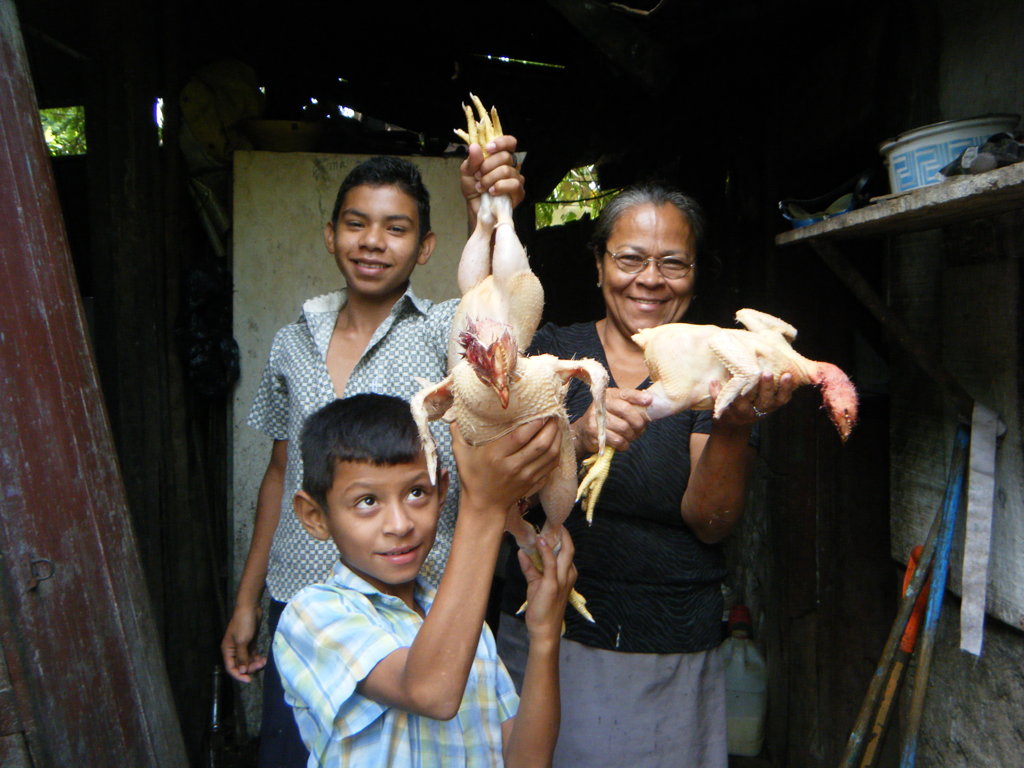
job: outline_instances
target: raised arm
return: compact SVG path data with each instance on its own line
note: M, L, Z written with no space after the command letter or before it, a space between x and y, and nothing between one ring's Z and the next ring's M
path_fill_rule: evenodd
M358 686L360 693L383 704L436 719L450 719L458 712L480 637L496 561L507 512L516 501L536 491L556 466L559 448L559 432L556 420L527 423L503 438L474 449L464 442L453 424L453 446L461 482L460 505L448 563L432 607L411 646L397 650L382 660Z
M509 768L530 767L550 766L560 724L559 648L566 603L576 579L576 570L573 564L574 548L568 532L561 529L561 549L554 553L541 536L538 540L538 550L543 566L543 572L539 571L521 549L517 556L527 581L527 600L526 621L529 637L529 647L518 714L502 724L505 765Z
M251 681L251 675L265 666L267 657L255 654L253 646L260 620L260 601L266 578L271 544L279 521L287 462L288 440L274 440L269 462L259 489L252 539L237 591L234 610L221 643L221 648L225 669L236 680L246 683Z

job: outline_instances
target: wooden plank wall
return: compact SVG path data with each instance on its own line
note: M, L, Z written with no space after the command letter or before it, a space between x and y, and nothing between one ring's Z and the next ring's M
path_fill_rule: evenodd
M857 351L862 328L869 328L854 300L808 248L777 255L787 275L801 275L800 279L776 283L767 308L776 310L800 330L794 346L805 356L838 364L859 382L861 399L860 420L847 444L842 444L821 407L820 394L811 386L798 390L790 404L764 421L762 440L744 521L728 545L731 569L729 581L753 612L755 637L768 658L769 688L766 752L774 765L825 768L836 764L873 671L894 610L897 583L888 550L889 532L887 467L888 397L869 385L868 366Z
M0 637L5 673L0 680L0 710L4 715L2 737L15 766L28 750L32 766L184 766L186 761L140 565L69 255L16 14L11 0L0 0L0 100L5 106L0 133L0 283L0 470L5 488L0 504Z
M175 333L190 322L185 281L193 266L214 262L189 199L179 144L181 27L190 22L177 4L104 0L89 15L90 55L87 99L89 260L94 285L94 340L100 377L161 647L174 665L171 687L189 758L198 763L210 711L211 673L220 660L219 644L226 623L219 601L223 599L225 434L223 428L224 396L206 398L187 385ZM154 116L157 96L164 99L164 125L160 134Z
M997 483L989 576L988 611L1017 629L1024 629L1024 474L1022 437L1020 338L1024 332L1020 319L1021 272L1020 255L1024 241L1024 221L1019 214L1005 214L973 223L902 238L894 247L890 280L893 305L920 339L974 398L999 413L1009 430L1000 442L997 458ZM904 560L912 545L922 542L942 497L957 416L929 380L905 360L897 360L894 382L892 443L893 451L892 478L893 556ZM960 593L962 531L958 532L951 567L949 588Z
M17 694L10 679L4 657L3 646L0 642L0 764L8 768L31 768L32 765L19 712Z

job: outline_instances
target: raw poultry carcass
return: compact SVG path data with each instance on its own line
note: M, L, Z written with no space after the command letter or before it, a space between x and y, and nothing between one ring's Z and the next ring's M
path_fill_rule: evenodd
M844 443L857 421L857 394L847 375L835 365L806 359L791 347L798 333L793 326L774 316L745 307L737 311L735 317L746 329L724 329L717 326L673 323L640 330L631 337L643 350L652 385L648 390L653 400L646 412L651 421L687 410L713 410L715 419L738 397L745 395L757 386L763 372L770 372L777 383L783 374L790 373L797 386L811 384L819 387L824 406ZM610 447L584 462L590 468L580 485L579 493L590 521L614 452ZM710 393L710 383L719 381L723 386L715 400Z
M412 411L418 425L432 478L436 471L436 450L427 422L441 417L458 422L462 437L471 444L481 444L498 438L531 420L556 417L563 426L559 467L539 493L547 521L539 533L554 547L558 544L558 530L574 505L577 485L576 462L564 401L570 380L576 376L589 384L595 402L603 405L608 376L602 365L590 359L563 361L551 355L523 356L539 323L544 294L514 229L509 197L482 194L476 228L464 248L457 277L463 296L454 320L449 347L449 376L438 384L422 381L423 387L412 400ZM502 134L496 112L487 113L477 97L472 97L481 119L476 123L471 108L466 108L469 132L456 131L468 142L483 146ZM537 532L518 510L511 512L505 526L539 569L542 565L536 549ZM574 592L569 601L592 622L581 596ZM604 447L604 407L598 410L599 442Z

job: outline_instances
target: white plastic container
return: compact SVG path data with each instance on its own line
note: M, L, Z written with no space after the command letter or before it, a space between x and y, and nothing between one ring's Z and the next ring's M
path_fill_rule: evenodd
M1003 132L1013 132L1019 120L1019 114L990 114L966 119L946 121L920 127L906 132L881 144L880 151L887 163L891 190L894 194L941 182L944 178L938 173L941 169L957 158L965 148L982 145L990 136Z
M767 672L765 660L749 636L750 628L749 610L744 606L736 606L730 614L730 635L722 644L723 663L725 668L727 739L729 754L737 756L757 756L762 751L766 710L766 688Z

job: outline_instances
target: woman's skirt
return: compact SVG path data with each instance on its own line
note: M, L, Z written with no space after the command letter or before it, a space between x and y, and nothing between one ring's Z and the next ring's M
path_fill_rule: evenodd
M727 755L724 670L718 649L696 653L662 654L625 653L594 648L563 638L560 652L561 726L554 758L554 768L727 768ZM498 651L518 689L521 685L527 657L528 637L524 621L502 613L497 640Z

